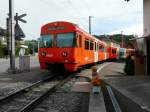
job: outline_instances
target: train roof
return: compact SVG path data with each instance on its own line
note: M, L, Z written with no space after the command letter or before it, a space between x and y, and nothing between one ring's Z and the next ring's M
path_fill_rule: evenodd
M93 38L95 40L100 42L101 44L106 45L106 43L104 41L100 40L88 33L82 29L76 24L70 22L64 21L54 21L56 22L51 22L46 24L42 26L41 30L41 34L48 34L50 32L55 32L55 30L61 30L59 31L63 30L64 33L66 31L67 33L68 30L74 32L72 31L76 31L75 30L83 33L88 37Z

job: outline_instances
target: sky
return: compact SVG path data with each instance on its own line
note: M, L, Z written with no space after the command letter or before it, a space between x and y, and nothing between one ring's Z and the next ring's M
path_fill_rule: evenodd
M36 39L40 37L40 32L41 26L50 22L59 21L68 21L77 24L84 30L88 32L88 20L89 16L92 16L91 20L92 30L92 34L102 35L105 34L117 34L115 33L131 34L135 35L142 36L143 32L142 33L143 25L143 0L131 0L130 2L126 2L123 0L14 0L14 12L19 14L20 15L25 13L28 15L27 16L23 18L27 21L27 23L23 23L19 22L20 25L24 32L26 36L25 39ZM0 27L5 28L6 28L6 20L8 12L8 4L9 0L0 0Z

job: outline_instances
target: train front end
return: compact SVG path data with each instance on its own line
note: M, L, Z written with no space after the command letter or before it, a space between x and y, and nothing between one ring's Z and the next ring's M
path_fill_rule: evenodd
M78 67L76 63L76 59L75 57L76 53L75 52L76 40L75 25L71 23L67 22L52 22L54 23L50 23L43 26L41 30L41 36L39 40L40 40L40 47L38 57L39 55L39 61L41 69L49 69L54 67L55 66L58 71L63 68L68 71L76 71Z

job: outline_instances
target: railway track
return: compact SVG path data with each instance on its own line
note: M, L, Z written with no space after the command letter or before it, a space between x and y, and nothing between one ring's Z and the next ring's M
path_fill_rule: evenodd
M27 112L31 111L34 107L47 97L49 95L57 90L57 88L61 86L68 81L71 77L68 77L63 80L59 81L57 81L53 82L54 76L53 77L49 77L43 80L37 82L33 84L32 85L22 89L5 97L1 99L0 100L0 108L1 108L0 112Z

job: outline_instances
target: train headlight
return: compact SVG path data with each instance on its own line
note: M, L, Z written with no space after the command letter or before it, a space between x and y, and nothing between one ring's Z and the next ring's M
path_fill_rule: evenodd
M69 56L68 55L68 53L64 51L63 53L62 51L62 56L65 57Z
M45 57L46 55L45 51L44 53L43 51L41 54L42 57Z

